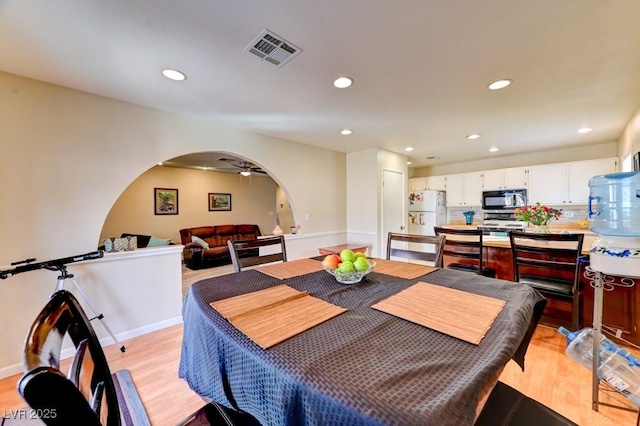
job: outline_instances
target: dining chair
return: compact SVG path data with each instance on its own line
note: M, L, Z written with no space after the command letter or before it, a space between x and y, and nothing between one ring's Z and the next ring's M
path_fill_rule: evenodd
M435 235L445 235L443 255L458 258L467 262L458 262L454 261L444 265L445 268L474 273L488 277L495 278L496 274L495 269L484 266L483 249L483 235L482 230L434 227Z
M86 426L136 426L150 423L136 390L131 388L131 376L119 375L123 370L112 374L101 346L89 319L73 294L65 290L58 290L52 297L34 321L26 337L23 359L23 364L26 372L18 383L18 391L41 421L33 421L5 419L7 424L45 424L51 426L81 425ZM210 402L183 421L180 425L198 426L203 425L259 426L258 422L250 415ZM76 349L66 373L62 371L60 365L63 341L68 337ZM126 383L116 384L116 379Z
M540 425L549 426L576 426L578 425L560 414L546 406L528 397L517 390L501 382L499 380L491 392L483 408L474 425L475 426L536 426Z
M572 331L578 330L580 323L580 298L582 294L582 287L580 281L580 258L582 250L584 233L548 234L529 233L518 231L512 231L509 235L510 239L514 271L514 281L527 284L534 288L546 297L559 298L571 301L572 311L572 318L571 323Z
M441 267L443 254L444 242L445 238L444 235L437 236L433 236L409 234L403 234L388 232L386 259L389 260L393 257L423 261L432 263L436 267ZM394 242L398 243L402 243L402 247L394 246ZM429 245L427 248L423 245Z
M115 384L102 348L88 319L75 297L67 290L58 290L52 297L34 321L26 337L23 359L23 364L26 371L18 384L18 390L34 412L40 413L42 421L48 425L68 425L72 424L93 425L121 425L121 415ZM68 335L76 350L66 374L61 371L60 362L63 339Z
M230 240L227 242L235 272L239 272L244 268L266 263L280 261L287 262L285 239L282 235L258 239L244 240ZM259 252L260 248L269 248L265 250L270 251L274 249L278 250L279 245L279 251L272 253L261 255Z

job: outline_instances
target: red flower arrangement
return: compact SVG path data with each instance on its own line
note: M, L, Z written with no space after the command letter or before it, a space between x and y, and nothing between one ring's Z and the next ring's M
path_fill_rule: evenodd
M548 225L553 219L558 220L561 215L562 217L562 210L548 207L543 205L538 201L535 206L526 206L522 209L516 208L514 212L517 220L522 221L526 221L534 225L540 226L543 225Z

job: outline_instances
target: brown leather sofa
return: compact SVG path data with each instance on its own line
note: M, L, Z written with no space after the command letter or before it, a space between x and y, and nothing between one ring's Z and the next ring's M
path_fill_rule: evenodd
M185 265L191 269L199 269L223 265L232 263L227 243L230 240L248 240L255 239L261 235L259 227L253 224L242 224L240 225L226 225L206 226L182 229L180 230L181 242L185 247L184 252L184 259ZM209 245L209 248L204 248L199 243L191 241L193 236L198 237ZM247 252L239 255L244 256L254 256L258 253Z

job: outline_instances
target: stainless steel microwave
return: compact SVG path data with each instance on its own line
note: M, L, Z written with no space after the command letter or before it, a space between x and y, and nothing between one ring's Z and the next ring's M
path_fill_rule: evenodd
M527 202L527 189L504 189L504 190L482 191L482 208L485 210L513 210L516 208L521 208L526 206Z

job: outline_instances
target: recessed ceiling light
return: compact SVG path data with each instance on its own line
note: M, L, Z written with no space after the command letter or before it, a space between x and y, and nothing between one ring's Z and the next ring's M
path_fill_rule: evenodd
M499 80L495 81L488 86L489 90L496 90L504 88L508 86L512 83L512 80L508 79L501 79L503 80Z
M352 131L348 129L345 129L340 132L343 135L351 135L353 132Z
M412 147L406 147L404 150L404 151L409 152L413 151L415 149Z
M472 139L476 139L480 138L480 134L470 134L466 136L466 138L472 140Z
M587 133L592 131L594 129L586 127L585 127L583 128L579 128L581 129L577 130L577 133Z
M167 78L176 81L183 81L187 78L186 74L174 69L163 69L162 74Z
M405 164L410 165L413 163L411 161L406 161L408 162Z
M495 147L493 147L489 149L489 152L495 152L499 151L499 148Z
M347 88L352 85L354 80L350 77L343 76L338 78L333 83L336 88Z
M158 165L158 166L162 166L163 164L163 162L159 162Z

